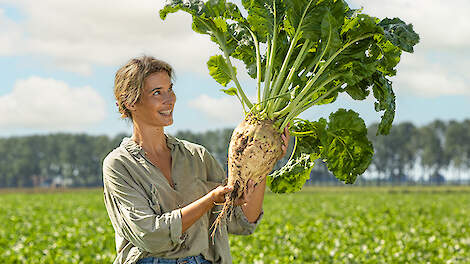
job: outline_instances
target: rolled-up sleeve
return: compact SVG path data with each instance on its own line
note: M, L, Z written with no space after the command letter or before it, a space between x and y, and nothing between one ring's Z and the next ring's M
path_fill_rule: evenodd
M261 212L257 220L252 223L248 221L241 207L242 206L234 206L231 217L227 217L227 224L228 232L232 234L243 235L249 235L253 233L262 218L263 214L263 209ZM206 166L208 178L209 181L218 182L221 184L225 184L226 175L224 171L218 161L207 151L205 151L204 160ZM214 211L220 211L219 206L214 207Z
M145 251L158 254L173 250L182 244L183 240L182 235L181 209L177 209L170 212L162 213L159 207L158 202L148 198L143 191L135 182L128 171L118 159L105 159L103 166L103 175L105 202L106 208L114 228L118 234L136 246Z
M260 215L256 221L252 223L248 221L243 211L240 206L236 206L233 210L232 212L233 216L232 215L232 220L228 219L227 224L228 232L232 234L241 235L249 235L253 233L261 220L263 215L263 211L261 211Z

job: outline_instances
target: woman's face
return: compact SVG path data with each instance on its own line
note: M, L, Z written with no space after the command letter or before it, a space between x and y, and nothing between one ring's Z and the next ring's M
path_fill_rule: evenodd
M171 80L166 71L158 72L149 75L144 81L143 93L141 96L140 100L136 103L132 112L132 116L133 120L141 125L157 126L161 127L171 125L173 122L173 109L176 101L176 97L173 91Z

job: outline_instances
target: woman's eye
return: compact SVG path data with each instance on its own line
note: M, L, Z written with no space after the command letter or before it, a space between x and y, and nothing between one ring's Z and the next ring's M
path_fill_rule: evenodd
M154 91L153 95L157 95L160 94L160 91Z

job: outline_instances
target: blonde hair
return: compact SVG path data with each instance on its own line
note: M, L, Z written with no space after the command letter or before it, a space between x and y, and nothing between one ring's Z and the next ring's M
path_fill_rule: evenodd
M173 79L173 68L167 63L150 56L143 56L141 57L132 59L129 61L116 72L114 86L114 93L117 105L122 118L128 118L132 119L131 111L125 105L132 105L138 102L143 91L145 78L153 73L166 71L171 79Z

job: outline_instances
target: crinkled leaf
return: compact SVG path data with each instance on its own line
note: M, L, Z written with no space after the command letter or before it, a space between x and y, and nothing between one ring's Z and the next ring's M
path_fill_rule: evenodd
M230 55L235 49L237 47L237 43L229 33L228 30L231 25L240 23L246 25L247 23L245 19L242 15L237 5L223 0L212 0L204 2L200 0L170 0L160 11L160 17L164 20L169 13L174 13L180 10L191 14L193 19L192 28L195 32L210 35L213 42L217 43L222 50L227 49Z
M358 175L361 175L367 169L371 162L373 154L373 148L372 144L367 137L367 128L364 122L357 113L351 110L340 109L336 112L331 114L329 118L329 122L322 118L319 121L313 122L305 120L298 120L291 128L291 134L296 137L296 143L294 152L286 165L269 176L268 181L271 182L270 189L275 192L289 192L298 191L307 180L306 173L310 173L313 162L316 158L321 158L326 162L328 169L332 172L335 177L344 182L350 184L354 183ZM307 157L310 157L311 163L307 163Z
M221 17L228 19L237 20L242 18L241 12L236 4L231 3L224 0L212 0L208 1L196 0L168 0L163 9L161 9L159 13L162 20L165 20L168 14L177 12L181 10L190 14L197 17L207 19Z
M370 92L368 89L370 87L370 83L368 79L363 79L358 82L352 85L347 85L344 90L354 99L357 100L362 100L366 99Z
M284 1L278 0L242 0L242 4L248 12L247 20L250 26L251 30L253 30L258 37L258 40L262 42L266 42L268 36L271 36L271 40L275 30L278 31L282 23L284 17L285 9ZM276 28L274 27L276 24Z
M396 65L400 62L400 58L402 51L400 48L394 45L382 35L376 35L374 38L376 42L372 44L369 49L371 56L377 59L378 63L377 69L387 76L394 76L396 73L396 68L395 70Z
M325 52L325 58L329 58L331 56L339 49L343 46L343 44L340 38L339 30L338 29L340 25L341 25L343 21L337 21L337 17L336 19L328 9L324 14L321 25L322 52Z
M358 14L357 16L350 18L346 18L341 30L341 34L348 42L359 38L362 36L369 34L383 34L383 28L378 25L378 19L372 17L365 14Z
M247 28L238 24L231 24L228 28L228 41L232 47L233 45L231 56L244 62L248 73L252 78L256 78L257 74L256 53L255 45L253 40ZM263 66L265 63L262 63Z
M225 87L228 83L232 80L229 67L225 61L222 55L215 55L217 56L212 56L207 63L208 68L209 70L209 74L219 83ZM232 69L236 72L235 68Z
M377 101L375 104L375 109L377 112L381 111L385 111L381 119L378 129L377 134L387 135L390 131L394 119L396 106L395 101L395 95L392 89L391 82L382 75L382 74L378 72L373 75L373 94Z
M311 155L305 154L301 154L300 156L289 159L289 160L285 166L271 174L267 178L267 185L269 186L270 190L276 193L290 193L299 191L310 177L310 173L314 165L314 159L312 159Z
M287 163L280 169L269 175L267 179L267 183L271 191L278 193L289 193L299 191L310 177L310 173L314 165L314 161L320 157L322 147L326 141L326 131L325 129L327 124L325 119L321 119L317 122L302 121L296 123L291 127L292 135L295 135L295 139L296 141L293 153Z
M394 19L385 18L378 24L383 28L385 33L385 37L394 45L407 52L413 52L413 48L419 41L419 34L415 33L411 24L407 24L399 18L392 18Z
M321 97L327 93L328 93L328 89L324 87L320 89L316 92L317 93L312 94L312 98L311 101L316 101L315 105L320 105L329 104L333 102L337 99L338 93L337 91L333 93L322 99L318 99Z
M251 77L255 78L257 71L255 48L251 32L256 36L259 42L264 43L276 33L275 54L270 78L277 77L293 39L297 41L286 64L286 69L296 69L289 84L285 87L289 88L293 96L289 102L292 102L309 81L315 79L300 105L302 111L313 105L330 103L334 101L340 92L347 92L353 99L363 100L369 95L371 87L377 101L375 105L376 111L384 111L378 133L385 134L390 130L395 111L395 97L388 77L395 75L402 51L412 52L419 39L412 26L406 24L398 18L380 20L374 17L361 13L361 10L351 10L344 0L241 0L248 13L247 20L242 16L237 6L224 0L211 0L204 2L200 0L172 0L160 12L161 17L165 18L167 14L182 10L191 14L193 18L193 29L197 32L210 35L212 41L216 42L227 55L243 61ZM214 63L211 75L216 76L219 82L225 85L232 79L222 65ZM311 45L300 63L293 68L293 64L307 39ZM279 99L277 104L265 104L284 107L290 100ZM261 53L262 67L265 67L267 56ZM285 73L276 84L283 84ZM294 38L296 32L300 34L298 38ZM270 71L260 69L262 73ZM261 75L261 81L265 81Z
M355 182L357 176L362 174L367 168L372 160L373 152L373 148L372 144L367 137L367 128L364 122L357 113L351 110L340 109L336 112L331 114L327 130L328 138L328 144L323 149L321 155L326 161L328 169L340 180L350 184Z
M217 17L213 19L214 23L218 29L219 29L223 32L227 32L227 24L225 20L223 20L225 19L221 17Z

